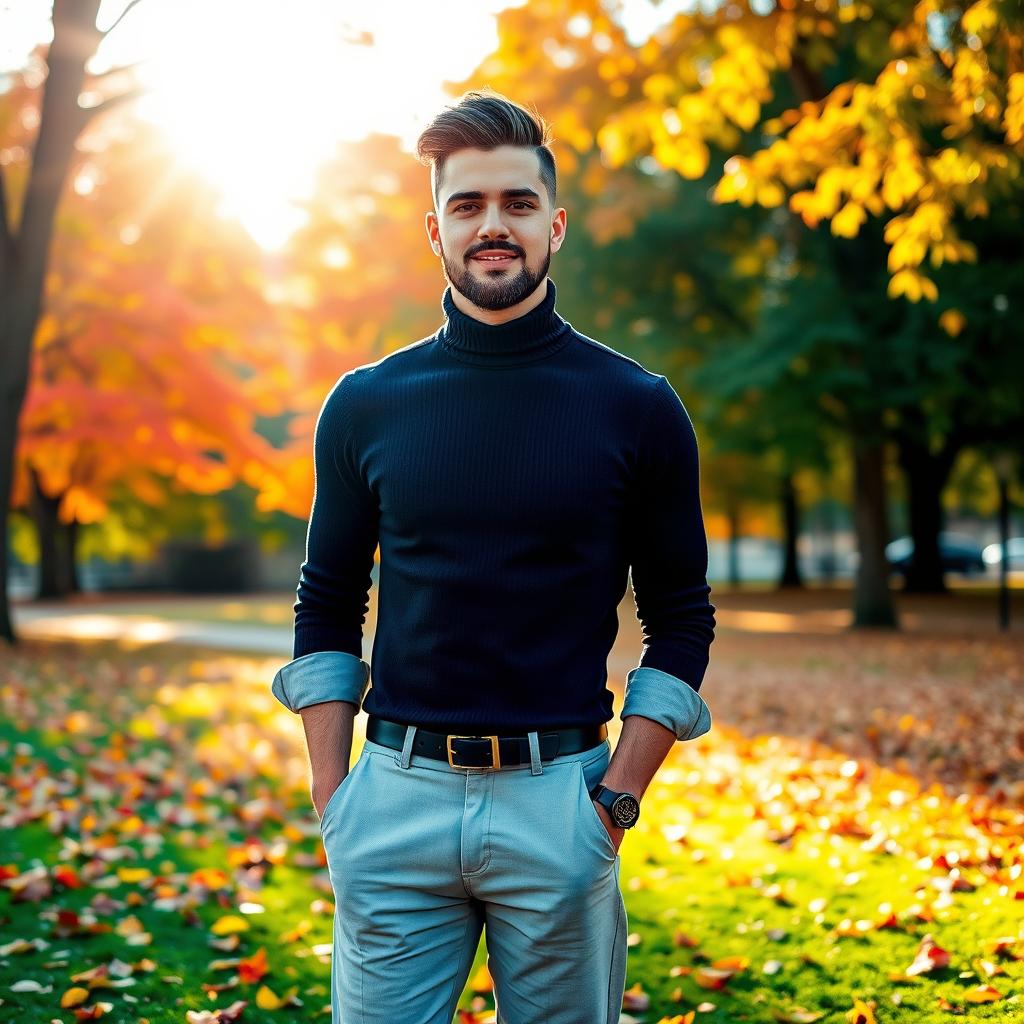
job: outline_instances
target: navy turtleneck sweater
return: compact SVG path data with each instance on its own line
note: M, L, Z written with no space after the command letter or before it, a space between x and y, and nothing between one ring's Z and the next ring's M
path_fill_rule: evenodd
M445 322L436 333L342 375L325 399L314 434L315 492L297 593L293 660L276 675L273 693L292 710L327 700L346 699L370 713L444 732L512 734L537 729L608 722L614 712L605 663L618 630L617 610L630 576L645 641L639 666L629 673L623 716L643 713L688 739L708 731L711 714L697 693L708 663L715 622L707 578L707 546L700 504L697 439L685 408L666 378L579 332L555 312L556 288L549 279L545 300L527 314L494 327L460 312L447 288L442 298ZM369 665L361 658L374 552L380 546L378 617Z

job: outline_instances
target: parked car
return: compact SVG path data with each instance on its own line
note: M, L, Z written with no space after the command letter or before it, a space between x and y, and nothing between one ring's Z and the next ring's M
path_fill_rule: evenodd
M1024 537L1008 538L1007 545L1008 552L1007 565L1008 571L1024 570ZM983 559L987 566L999 567L1002 560L1002 544L994 543L986 546L982 552Z
M969 576L984 573L986 568L982 547L969 536L943 530L938 537L940 560L943 571ZM902 536L886 546L885 552L892 571L904 576L913 564L914 542L910 536Z

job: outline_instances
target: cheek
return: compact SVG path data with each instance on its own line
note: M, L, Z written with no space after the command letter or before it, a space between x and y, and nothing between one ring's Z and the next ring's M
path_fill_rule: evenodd
M461 231L456 228L445 232L439 236L439 240L445 252L453 256L462 256L465 252L474 242L475 237L472 231Z
M544 228L539 228L523 235L522 239L522 243L529 252L543 254L546 250L550 240L550 233Z

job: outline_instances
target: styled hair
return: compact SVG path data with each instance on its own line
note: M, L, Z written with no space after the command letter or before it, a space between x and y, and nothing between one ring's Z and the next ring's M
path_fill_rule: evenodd
M550 202L554 206L556 191L556 173L554 157L549 147L551 140L550 127L538 113L518 105L493 89L466 92L454 106L449 106L435 116L419 136L416 145L416 154L421 163L430 165L435 205L439 199L439 190L445 164L450 154L465 148L491 150L503 145L533 147L539 160L539 176L547 191Z

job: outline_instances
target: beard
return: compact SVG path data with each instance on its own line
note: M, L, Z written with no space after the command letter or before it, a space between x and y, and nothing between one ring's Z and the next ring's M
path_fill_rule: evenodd
M465 263L456 266L448 257L442 246L442 263L444 275L453 288L478 307L492 311L504 309L514 306L526 299L538 286L548 273L551 257L550 239L542 266L535 274L530 271L523 256L518 273L509 276L508 271L487 271L487 279L479 279Z

